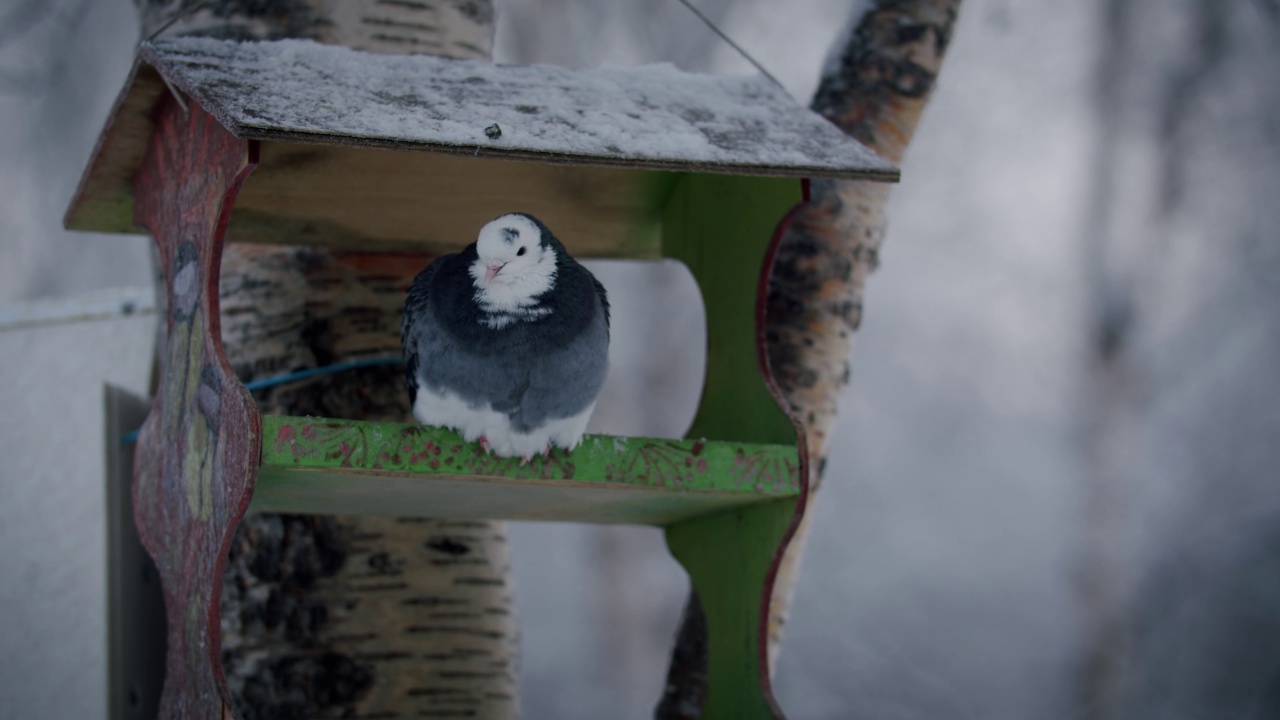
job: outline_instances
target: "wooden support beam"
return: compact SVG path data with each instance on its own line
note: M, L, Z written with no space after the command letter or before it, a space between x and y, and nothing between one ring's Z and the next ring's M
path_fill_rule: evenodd
M706 655L672 668L685 676L671 679L677 683L706 682L694 699L680 701L708 718L769 719L784 717L773 696L766 658L769 602L776 573L792 533L803 515L809 480L804 443L797 420L790 415L773 380L765 354L763 317L768 274L784 228L803 195L803 185L795 180L689 174L677 187L664 217L664 253L687 264L702 291L707 314L708 342L707 377L701 404L689 433L693 436L748 439L755 442L784 444L798 453L799 493L794 497L694 518L667 527L667 546L690 574L694 595L690 602L703 612L686 614L686 620L705 619L695 643ZM657 712L660 717L673 712L665 697Z
M172 97L165 97L157 111L156 129L134 184L135 223L152 231L164 280L159 294L166 299L158 352L160 381L151 411L139 434L133 500L141 540L156 563L164 592L168 625L166 676L159 713L164 718L223 718L232 704L222 673L219 640L219 601L227 548L252 494L260 445L259 417L251 396L233 373L222 348L217 290L225 225L238 188L257 162L255 143L236 138L196 105L184 110Z

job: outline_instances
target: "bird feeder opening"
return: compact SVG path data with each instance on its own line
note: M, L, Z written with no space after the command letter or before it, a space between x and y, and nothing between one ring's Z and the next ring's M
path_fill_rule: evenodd
M610 370L587 432L597 434L677 439L685 437L694 419L704 389L707 357L707 326L705 306L698 284L687 266L675 259L652 262L589 260L584 262L615 298L645 297L644 303L612 303L613 329L610 351Z

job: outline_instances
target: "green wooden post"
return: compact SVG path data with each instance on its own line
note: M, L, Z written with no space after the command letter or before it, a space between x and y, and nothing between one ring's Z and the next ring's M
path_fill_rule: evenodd
M777 225L802 197L800 183L793 179L688 174L677 186L664 216L664 254L687 264L702 292L707 317L708 357L703 398L688 437L797 445L796 427L766 386L760 367L756 310L762 268ZM708 693L703 710L703 718L743 720L781 717L769 686L765 642L771 569L795 514L798 499L788 498L675 523L665 530L669 548L689 574L706 616L708 637Z
M708 640L708 693L701 716L706 720L748 720L780 718L767 675L766 644L769 572L794 515L797 500L791 499L754 505L743 510L727 511L669 526L666 531L667 545L689 574L706 617Z
M762 264L775 230L782 219L802 199L801 184L796 179L699 174L689 174L680 181L669 200L663 220L663 254L688 266L702 293L707 323L707 356L706 379L702 400L688 438L795 445L795 428L790 418L782 411L764 383L759 366L755 312Z

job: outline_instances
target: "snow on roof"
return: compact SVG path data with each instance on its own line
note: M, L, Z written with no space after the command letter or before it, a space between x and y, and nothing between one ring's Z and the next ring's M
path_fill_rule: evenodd
M395 147L591 165L611 165L765 175L855 177L894 181L899 173L891 165L761 77L714 76L685 73L670 65L574 70L548 66L507 66L426 56L378 55L296 39L253 43L184 36L143 45L140 56L176 86L190 94L233 133L243 138Z

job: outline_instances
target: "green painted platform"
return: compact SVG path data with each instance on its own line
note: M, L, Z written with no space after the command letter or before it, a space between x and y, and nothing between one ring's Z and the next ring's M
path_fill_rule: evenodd
M262 460L250 511L328 514L370 514L468 519L505 519L640 524L664 526L727 509L799 495L799 457L795 446L588 435L572 453L557 449L522 466L519 459L490 456L477 444L466 442L452 430L420 425L264 415Z

